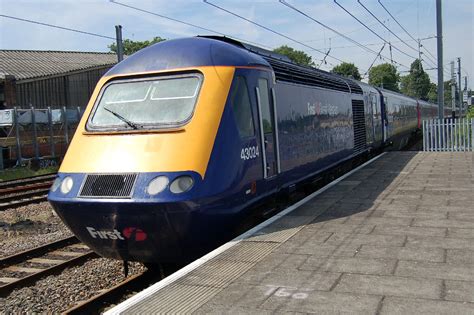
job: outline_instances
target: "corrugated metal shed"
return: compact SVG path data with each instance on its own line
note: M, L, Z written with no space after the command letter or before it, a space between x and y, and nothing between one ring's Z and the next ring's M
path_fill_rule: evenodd
M12 50L0 50L0 79L7 75L12 75L18 80L22 80L34 78L45 77L53 75L64 74L71 72L104 66L109 66L117 63L117 56L113 53L87 52L57 51Z

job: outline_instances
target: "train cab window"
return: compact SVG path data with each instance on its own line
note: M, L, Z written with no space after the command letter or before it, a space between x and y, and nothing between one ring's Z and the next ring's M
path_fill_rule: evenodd
M88 129L154 129L184 125L192 116L202 82L202 76L198 74L189 74L146 79L117 81L107 84L101 93L97 106L88 122Z
M233 89L231 93L231 100L232 108L239 133L242 138L252 136L255 134L254 129L254 125L252 117L251 106L249 95L245 78L240 76L236 76Z

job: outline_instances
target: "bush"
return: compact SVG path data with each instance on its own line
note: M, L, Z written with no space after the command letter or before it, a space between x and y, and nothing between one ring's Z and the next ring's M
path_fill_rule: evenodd
M467 110L466 117L469 118L474 118L474 105L470 105Z

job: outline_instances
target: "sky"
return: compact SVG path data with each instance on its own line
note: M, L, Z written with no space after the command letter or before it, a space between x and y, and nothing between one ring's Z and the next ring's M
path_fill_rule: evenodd
M436 0L336 0L285 0L291 5L308 16L303 15L276 0L246 1L208 0L213 4L251 20L278 33L274 33L198 0L113 0L0 0L0 14L69 28L115 38L115 25L122 25L124 39L142 41L158 36L169 39L201 35L217 35L213 31L270 49L285 45L305 51L322 70L329 70L342 61L355 63L363 76L370 66L390 61L390 51L388 43L382 50L385 61L377 57L377 53L383 48L384 41L392 44L392 57L401 75L406 75L410 65L418 55L418 43L411 38L421 39L423 66L433 83L437 83L436 61ZM29 23L0 16L0 49L79 51L107 52L112 39L77 33ZM474 89L474 0L442 0L443 15L444 81L448 80L451 74L450 62L461 58L462 87L464 88L464 77L468 76L468 88ZM309 18L323 23L357 42L367 45L373 52L358 47L352 42L321 26ZM209 30L201 29L120 5L124 4L195 25ZM337 2L374 32L370 31L339 7ZM372 12L386 27L382 26L363 6ZM394 16L395 20L385 11L381 4ZM330 51L323 64L324 54ZM408 32L404 31L396 22L401 24Z

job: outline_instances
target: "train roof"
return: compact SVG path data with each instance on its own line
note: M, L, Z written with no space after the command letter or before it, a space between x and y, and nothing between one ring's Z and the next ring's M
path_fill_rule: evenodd
M259 66L270 67L269 63L265 61L262 57L253 53L248 50L229 43L211 38L199 37L166 40L143 49L130 56L112 68L106 75L114 75L131 74L141 72L158 71L191 67L208 66Z
M363 94L360 86L354 81L315 68L302 66L295 64L287 57L259 47L237 41L226 37L212 36L200 36L196 37L168 40L158 43L143 49L132 55L112 68L106 75L118 75L167 70L191 67L206 66L261 66L273 69L277 81L320 87L328 89L358 94Z
M362 90L359 85L358 82L341 76L318 69L312 67L299 65L293 62L286 56L255 46L224 37L213 36L207 38L212 38L230 43L241 47L251 52L260 56L270 64L275 74L276 80L286 82L305 85L321 87L323 88L357 94L362 94Z

